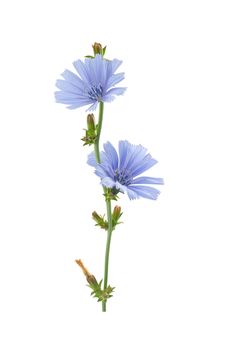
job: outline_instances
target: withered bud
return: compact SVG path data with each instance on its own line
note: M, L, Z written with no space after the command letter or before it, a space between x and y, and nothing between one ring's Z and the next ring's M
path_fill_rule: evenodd
M102 54L103 52L102 45L99 43L95 42L92 46L93 47L94 55L98 54Z
M88 283L93 285L94 284L98 284L94 275L90 274L86 267L84 266L83 262L79 259L80 260L75 260L75 262L79 265L83 272L85 276Z
M86 277L88 283L92 285L98 284L96 279L94 275L90 275Z
M79 265L83 272L86 277L90 275L91 275L87 269L85 267L83 263L80 259L74 261Z

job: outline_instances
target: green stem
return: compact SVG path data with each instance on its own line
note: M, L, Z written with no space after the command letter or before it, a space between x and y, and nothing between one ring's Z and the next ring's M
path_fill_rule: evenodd
M108 224L108 232L106 246L105 256L104 273L104 289L107 288L108 278L109 255L110 251L110 247L112 232L112 219L111 204L111 200L107 198L106 199L107 218ZM103 119L104 103L100 101L99 106L99 116L97 130L97 137L94 145L94 149L96 160L99 164L101 162L100 159L99 143L102 126ZM102 311L106 313L106 301L102 301ZM106 188L102 187L104 188L104 192L106 193Z
M106 201L107 212L108 228L107 240L106 245L105 258L104 277L104 289L108 288L107 287L108 279L108 273L109 259L110 247L112 232L112 218L111 205L111 201L112 200L108 199ZM102 311L105 312L106 312L106 301L103 301L102 304Z
M97 128L97 137L94 146L95 155L96 159L97 162L100 163L100 158L99 143L102 126L103 116L104 107L104 103L102 102L100 102L99 105L99 116Z

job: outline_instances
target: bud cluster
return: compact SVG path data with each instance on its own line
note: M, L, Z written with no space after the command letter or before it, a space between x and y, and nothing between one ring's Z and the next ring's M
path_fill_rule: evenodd
M98 226L105 230L109 229L108 228L108 223L104 218L105 215L102 216L100 215L95 211L92 214L92 219L96 222L95 226Z
M88 114L87 117L87 129L85 129L85 136L80 140L84 141L84 146L87 145L91 145L95 143L97 136L97 125L95 125L95 119L93 114Z
M116 287L111 287L110 285L106 288L105 289L101 289L102 281L102 279L99 283L95 284L89 284L89 286L92 290L91 295L99 300L96 301L101 302L99 301L103 302L107 301L107 299L111 298L113 296L112 294L115 288Z
M85 276L88 283L88 285L92 290L91 294L92 296L97 298L99 303L100 302L102 302L112 297L112 294L115 288L116 287L111 287L110 284L107 288L103 289L101 288L102 282L102 280L98 283L94 275L90 274L86 267L84 266L83 262L79 259L74 261L79 265L83 272Z
M92 214L92 217L95 222L96 222L95 226L98 226L105 230L108 230L108 222L109 221L105 220L105 215L99 215L95 210ZM118 220L120 219L122 215L121 208L120 206L115 206L115 207L112 214L112 230L114 230L117 224L123 223Z
M103 46L99 43L96 42L92 45L93 51L94 56L90 55L87 55L84 57L89 58L95 58L96 55L99 54L103 56L105 55L106 49L106 45L105 47L101 47Z
M106 188L105 193L104 192L105 199L106 201L113 200L117 201L119 197L118 198L118 194L120 191L118 189L114 188Z

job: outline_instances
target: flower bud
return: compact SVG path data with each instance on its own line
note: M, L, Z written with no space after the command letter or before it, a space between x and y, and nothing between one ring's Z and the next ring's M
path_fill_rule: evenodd
M95 121L94 114L88 114L87 117L87 125L88 131L94 132L95 130Z
M93 220L97 223L96 224L95 226L99 226L103 229L107 230L108 228L108 224L106 220L105 221L104 216L105 215L101 216L98 214L97 213L95 210L92 214L92 216Z
M121 211L121 207L116 205L114 208L113 213L112 215L114 220L117 222L121 216L122 215Z
M120 217L122 216L121 207L116 205L114 208L112 215L112 227L114 230L117 225L123 223L119 221Z
M96 211L95 210L92 214L93 221L94 219L99 225L99 223L101 220L101 218L99 214L98 215Z
M102 56L103 52L102 45L99 43L95 42L92 46L93 47L94 55L99 54L101 54Z

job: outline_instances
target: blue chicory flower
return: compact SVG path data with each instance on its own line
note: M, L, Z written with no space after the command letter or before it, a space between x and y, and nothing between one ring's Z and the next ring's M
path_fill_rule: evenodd
M60 90L55 92L56 102L68 105L68 109L75 109L87 105L91 105L88 109L88 111L92 111L96 109L98 102L111 102L115 97L115 95L122 95L127 88L121 87L113 87L124 79L124 73L119 73L115 74L115 72L122 62L117 59L113 59L112 61L104 59L99 53L93 58L86 58L83 63L81 60L76 60L73 64L79 75L77 75L66 69L62 74L64 80L57 80L56 85Z
M96 162L94 151L89 155L87 163L95 168L95 174L101 178L101 184L106 187L113 189L116 194L118 192L127 193L130 200L136 199L140 197L156 200L160 192L160 191L153 187L147 185L153 184L156 185L163 185L163 179L144 176L136 177L141 174L156 164L158 162L147 153L147 149L140 145L133 145L127 141L119 141L119 156L116 150L110 142L104 143L104 151L100 153L101 162L100 164Z

